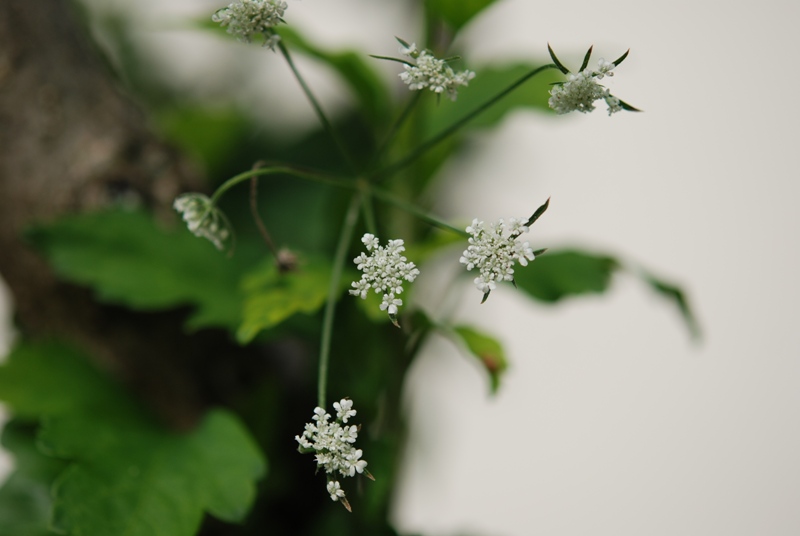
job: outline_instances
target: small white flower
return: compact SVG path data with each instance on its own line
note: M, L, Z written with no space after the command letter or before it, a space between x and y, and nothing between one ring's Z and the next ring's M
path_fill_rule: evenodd
M352 408L353 404L352 400L347 399L343 399L338 402L335 402L333 405L337 412L337 419L340 419L343 423L347 423L348 419L356 415L357 411Z
M513 281L514 266L517 261L523 266L534 259L534 253L528 242L523 242L518 239L519 235L529 230L523 219L511 218L507 223L503 219L488 224L475 218L465 231L472 236L468 239L469 245L460 258L460 262L466 265L467 270L478 269L480 274L474 281L477 289L486 295L496 288L496 281Z
M236 36L241 41L250 42L255 34L262 34L266 40L264 44L273 50L281 38L274 32L274 27L283 22L282 18L288 6L286 2L279 0L239 0L213 13L212 20L227 28L228 33Z
M339 500L341 498L345 497L345 492L341 489L339 481L329 481L327 485L327 490L332 500L335 501Z
M406 257L401 254L405 249L403 240L390 240L386 247L379 246L379 241L374 235L367 233L362 237L362 241L370 255L362 253L353 260L357 268L363 272L360 280L351 284L350 294L364 299L371 288L378 294L383 294L383 300L379 309L387 312L392 320L397 315L399 307L403 305L403 301L395 296L403 292L403 281L413 282L420 273L413 262L408 262Z
M613 76L614 63L605 60L600 58L597 70L588 68L578 73L571 73L567 75L567 82L554 86L550 93L549 106L559 114L563 114L578 110L583 113L589 113L595 109L594 102L600 99L606 100L609 115L622 110L619 99L611 95L608 89L597 82L607 76Z
M359 427L355 425L343 425L348 419L356 414L351 400L343 399L333 405L337 411L337 419L331 423L332 416L320 407L315 408L312 418L312 422L306 423L302 435L294 436L302 451L314 452L318 469L323 469L328 476L327 490L333 501L341 500L347 509L350 509L339 482L333 479L333 475L337 474L342 477L353 477L358 473L373 478L366 469L367 462L361 459L362 450L355 448L354 444L357 439Z
M447 65L445 60L435 58L427 49L420 52L416 50L416 44L401 48L399 52L415 60L415 65L404 64L405 71L399 74L402 81L409 86L409 90L421 90L427 88L438 94L445 93L452 101L456 100L458 87L467 85L476 75L473 71L465 70L457 73Z
M182 214L182 218L186 223L189 230L196 236L208 239L220 250L224 249L224 243L230 235L229 227L225 216L213 204L210 198L202 194L196 193L187 193L179 196L174 200L173 207L176 211Z

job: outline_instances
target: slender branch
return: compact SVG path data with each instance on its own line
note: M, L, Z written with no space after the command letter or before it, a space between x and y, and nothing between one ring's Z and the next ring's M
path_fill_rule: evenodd
M477 116L500 100L527 81L541 72L550 69L559 69L555 64L547 64L531 71L457 121L434 137L423 143L405 157L381 170L376 171L369 177L372 182L379 182L390 177L396 172L410 164L423 154L455 133L466 124Z
M373 161L378 162L379 158L388 148L402 125L403 125L410 115L413 109L418 102L422 94L422 91L416 91L408 102L406 106L391 128L385 139L375 154Z
M281 40L277 45L313 108L324 128L334 142L342 157L353 172L356 172L356 167L349 152L337 134L329 120L322 109L320 104L298 70L291 57L288 50Z
M463 230L453 226L429 214L414 204L395 196L390 193L376 187L372 187L370 191L376 197L405 211L436 227L455 233L465 238L471 236Z
M250 178L250 206L251 214L256 223L259 232L271 253L272 253L279 267L281 269L279 252L258 211L257 200L257 191L258 177L254 176Z
M351 241L360 208L364 198L364 192L358 192L352 197L345 216L333 262L333 267L323 319L323 323L321 336L319 370L318 377L318 407L326 408L326 398L328 371L329 367L332 334L336 303L340 287L340 282L349 245Z
M305 170L288 166L271 166L250 170L239 174L229 179L217 188L211 198L212 204L216 204L223 194L236 185L252 177L275 174L284 174L318 183L352 190L356 189L356 185L350 181L329 175L309 170Z

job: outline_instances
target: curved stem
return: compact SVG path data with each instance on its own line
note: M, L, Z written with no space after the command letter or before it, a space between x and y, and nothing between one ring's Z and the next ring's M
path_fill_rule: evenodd
M387 179L399 170L405 167L417 159L423 154L455 133L467 123L510 93L524 83L541 72L550 69L559 69L555 64L547 64L531 71L491 98L441 132L437 135L423 143L405 157L381 170L374 173L369 177L373 182L377 182Z
M409 213L434 226L454 233L467 239L470 235L463 230L453 226L431 215L412 203L395 196L390 193L373 186L370 190L372 195Z
M278 41L278 46L281 52L306 96L327 133L331 137L345 162L349 167L352 172L356 170L354 162L344 144L334 130L332 125L322 109L320 104L307 84L295 65L287 49L282 41Z
M250 178L264 175L279 174L284 174L319 183L353 190L357 187L355 184L336 177L308 170L304 170L287 166L274 166L272 167L264 167L244 172L237 175L229 179L217 188L211 198L212 205L217 203L224 193L234 186Z
M335 313L336 301L340 287L340 282L349 245L351 241L360 208L364 198L364 192L358 192L352 197L345 216L333 262L333 267L323 319L323 323L321 336L319 370L318 377L318 407L326 408L326 396L332 332Z
M409 100L406 106L391 128L389 132L379 148L376 152L373 161L377 162L383 153L387 150L400 128L405 122L410 115L412 110L418 102L422 94L422 91L415 91L413 95Z

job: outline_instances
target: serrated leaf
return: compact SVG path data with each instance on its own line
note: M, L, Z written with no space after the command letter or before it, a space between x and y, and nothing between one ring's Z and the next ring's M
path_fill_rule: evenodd
M689 304L688 299L684 291L678 286L658 278L649 273L645 273L641 276L655 291L676 305L693 339L699 339L701 336L701 330L696 318Z
M536 299L547 302L555 302L567 297L582 294L604 292L609 286L612 274L619 266L616 260L612 257L576 251L561 251L559 252L550 252L535 259L528 267L515 270L514 278L518 287Z
M208 414L201 426L186 435L176 435L160 429L146 420L123 414L75 417L71 416L46 421L41 436L42 443L59 456L68 458L73 462L54 485L55 504L53 527L68 534L124 534L132 536L191 536L197 533L205 510L218 518L229 522L242 521L255 495L254 482L264 474L263 462L250 437L231 414L218 410ZM93 441L100 436L102 449Z
M456 32L469 22L473 18L497 0L426 0L425 5L429 15L443 20Z
M492 394L496 394L500 384L500 379L508 365L504 351L499 341L492 337L471 327L462 325L454 327L453 331L469 352L478 359L480 363L489 375Z
M54 534L49 528L52 507L51 486L56 477L64 469L64 463L41 454L36 445L35 427L28 423L23 423L18 420L11 420L4 425L2 437L2 445L13 456L13 470L0 489L0 534L18 536L48 536Z
M272 328L297 313L312 314L321 308L327 296L332 270L329 262L316 258L310 258L301 262L297 271L280 274L272 261L267 262L243 279L243 292L245 297L242 323L237 332L237 338L242 344L251 341L260 331Z
M362 52L344 51L331 52L315 45L305 38L293 27L281 26L277 30L283 41L289 46L301 52L326 64L334 70L350 88L364 111L367 118L374 124L381 124L387 120L390 108L388 97L389 93L381 77L364 61Z
M264 461L249 435L233 415L221 410L211 411L198 428L184 435L165 429L112 381L90 367L80 353L57 344L21 345L12 354L8 363L0 368L0 397L11 405L13 412L39 416L44 423L39 436L40 445L48 454L71 463L57 479L54 495L54 528L68 534L110 534L134 536L191 536L195 534L206 511L225 521L241 521L255 496L255 481L264 474ZM14 382L19 384L16 389L6 390Z
M207 326L236 327L241 317L241 297L237 292L242 269L236 262L217 251L211 243L193 236L182 224L169 231L157 225L150 216L142 212L108 211L67 217L47 226L36 227L27 235L48 258L56 272L67 280L93 288L99 300L139 310L156 310L194 304L196 308L187 321L187 326L193 329Z
M460 91L456 103L444 102L437 107L434 102L427 111L428 117L426 121L426 138L437 134L474 110L536 68L530 64L514 64L502 66L478 66L474 68L477 74L475 78L469 82L469 86ZM551 113L548 103L550 84L556 81L558 75L555 70L547 70L527 81L469 122L464 128L485 128L495 126L508 114L519 109L534 109Z

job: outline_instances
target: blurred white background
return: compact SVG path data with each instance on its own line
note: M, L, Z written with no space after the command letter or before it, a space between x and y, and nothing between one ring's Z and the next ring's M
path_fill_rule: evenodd
M685 286L705 333L701 344L692 343L675 310L633 277L620 275L608 295L574 300L554 307L533 304L510 288L502 287L481 307L479 292L465 286L459 318L497 333L513 362L499 396L490 397L482 372L444 340L433 340L415 366L407 395L412 440L394 515L398 529L432 536L473 535L800 535L800 329L796 328L800 295L798 132L800 117L796 103L799 2L778 0L715 2L710 0L646 3L629 0L544 2L501 0L469 28L462 42L466 62L544 57L548 40L567 65L578 66L587 46L594 43L596 56L614 59L630 46L631 54L608 84L612 92L646 112L607 117L602 106L594 114L545 117L535 113L517 113L495 131L472 137L471 151L445 171L439 212L460 219L524 216L551 195L552 206L529 235L534 247L582 246L618 255ZM240 82L240 102L254 105L271 95L298 95L294 106L266 119L282 126L299 115L314 120L290 77L263 79L258 66L280 59L179 28L186 16L206 16L222 5L209 1L92 1L100 11L131 10L149 50L173 73L177 87L201 88L210 99L224 87L213 82L233 77ZM353 46L370 53L393 54L395 34L414 40L416 15L398 0L291 0L286 19L324 43ZM330 77L304 61L303 66L331 109L348 98Z

